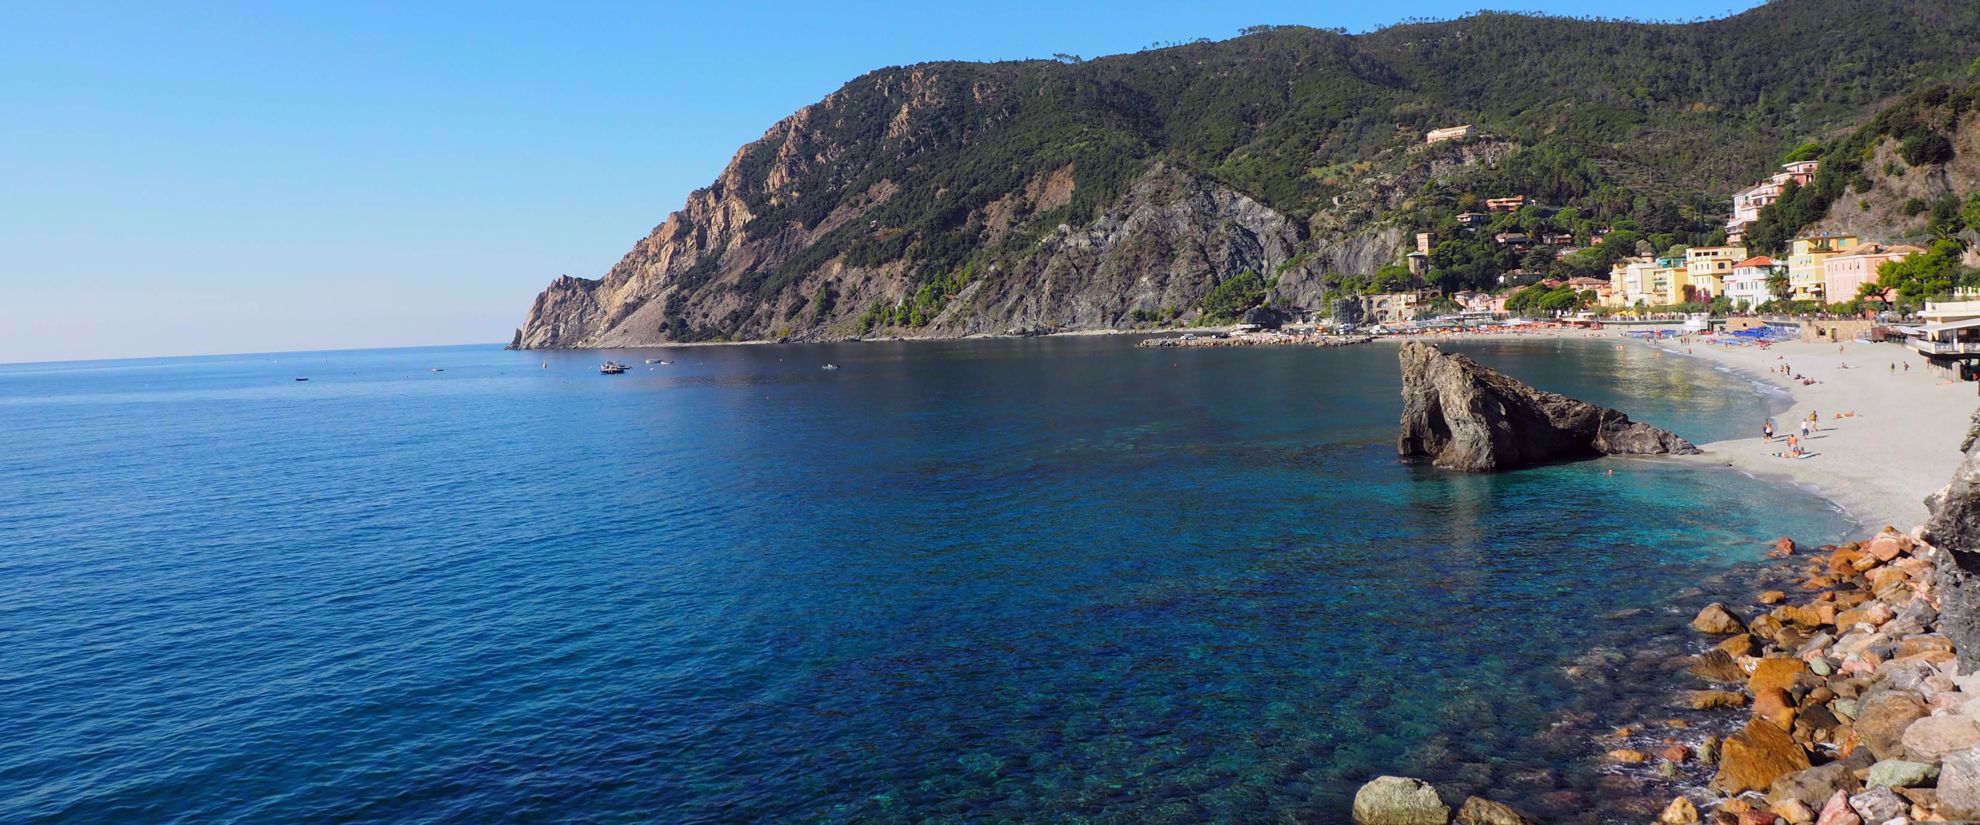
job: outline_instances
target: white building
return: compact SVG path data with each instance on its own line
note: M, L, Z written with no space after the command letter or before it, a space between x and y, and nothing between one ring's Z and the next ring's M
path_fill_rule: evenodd
M1737 310L1749 310L1774 299L1766 281L1774 274L1784 269L1783 265L1766 256L1756 256L1737 263L1728 275L1724 277L1725 294Z
M1429 131L1426 136L1426 144L1432 144L1452 140L1466 139L1475 136L1475 128L1471 125L1456 126L1436 129Z
M1819 161L1807 160L1782 165L1782 171L1752 187L1735 194L1732 200L1732 215L1726 224L1729 240L1738 241L1749 226L1758 220L1761 209L1779 200L1790 181L1802 186L1809 185L1819 167Z

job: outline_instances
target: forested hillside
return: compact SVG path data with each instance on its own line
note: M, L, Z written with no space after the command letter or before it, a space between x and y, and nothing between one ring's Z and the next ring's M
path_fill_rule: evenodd
M1586 234L1602 228L1701 244L1724 222L1726 195L1766 173L1796 146L1849 134L1886 103L1935 83L1969 79L1980 67L1980 4L1955 0L1781 0L1731 18L1686 24L1655 24L1488 13L1453 21L1408 23L1362 35L1298 27L1259 27L1239 36L1098 59L929 64L875 70L774 126L600 280L561 278L537 299L516 346L601 346L718 339L826 338L877 334L940 335L1193 321L1206 315L1212 292L1240 276L1256 280L1259 300L1309 308L1395 264L1411 231L1440 230L1483 198L1520 193L1549 208L1550 228ZM1429 280L1448 289L1485 284L1519 261L1442 249ZM1426 147L1428 129L1474 123L1481 136Z

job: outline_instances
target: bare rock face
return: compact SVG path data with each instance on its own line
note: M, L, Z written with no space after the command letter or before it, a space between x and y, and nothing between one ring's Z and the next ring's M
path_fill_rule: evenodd
M1430 345L1411 341L1400 349L1404 405L1397 451L1405 458L1430 458L1438 467L1475 472L1507 470L1544 463L1609 455L1694 454L1701 452L1691 442L1661 429L1632 421L1623 413L1531 387L1462 356L1445 353Z
M1942 607L1940 630L1953 641L1962 670L1968 673L1980 668L1980 458L1971 452L1980 430L1980 411L1976 411L1974 423L1959 448L1967 454L1948 484L1925 501L1930 513L1924 538L1941 550L1936 559L1936 580Z

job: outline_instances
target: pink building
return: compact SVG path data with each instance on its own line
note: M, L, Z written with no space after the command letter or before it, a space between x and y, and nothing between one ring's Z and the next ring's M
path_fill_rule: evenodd
M1925 252L1922 248L1906 245L1889 246L1877 243L1867 243L1828 259L1824 267L1824 294L1833 302L1841 303L1854 299L1864 284L1876 282L1878 269L1884 262L1902 259L1910 255Z

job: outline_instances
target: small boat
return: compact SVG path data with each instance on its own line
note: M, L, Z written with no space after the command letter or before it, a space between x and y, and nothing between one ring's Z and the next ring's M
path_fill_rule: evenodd
M600 368L600 373L606 375L616 375L625 373L628 370L626 366L613 361L606 361Z
M827 370L838 370L839 366L835 364L829 363L824 365L823 365L822 369Z
M442 368L433 368L429 371L437 373L446 371Z
M644 360L647 365L657 364L664 364L668 362L655 358L649 358Z
M309 378L305 377L298 377L293 380L300 382L306 382L310 380Z

